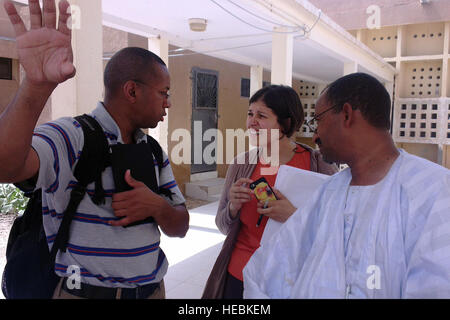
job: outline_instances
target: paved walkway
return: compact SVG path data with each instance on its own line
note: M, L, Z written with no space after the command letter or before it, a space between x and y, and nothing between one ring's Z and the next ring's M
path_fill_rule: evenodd
M185 238L181 239L177 238L169 238L163 235L161 241L161 246L166 254L169 264L169 269L165 278L166 296L169 299L196 299L200 298L205 284L211 269L222 246L225 236L218 231L215 222L215 217L217 210L218 202L213 203L189 210L190 216L190 228Z

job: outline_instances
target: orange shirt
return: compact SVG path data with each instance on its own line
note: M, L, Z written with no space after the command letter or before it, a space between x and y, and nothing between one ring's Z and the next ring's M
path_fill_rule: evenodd
M257 222L260 215L257 211L257 201L255 197L252 197L252 200L246 203L242 206L240 216L241 224L241 228L234 248L231 257L228 267L228 272L234 277L242 281L243 281L243 269L255 251L259 248L261 239L268 220L267 216L264 216L259 227L256 227ZM294 156L286 165L306 170L310 170L310 152L298 145ZM269 167L269 165L263 165L258 160L258 163L254 170L250 179L254 181L264 176L272 188L274 186L277 174L271 175L261 175L261 169L265 167Z

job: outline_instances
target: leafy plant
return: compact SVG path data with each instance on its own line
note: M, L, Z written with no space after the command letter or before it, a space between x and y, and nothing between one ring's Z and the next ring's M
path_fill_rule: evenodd
M28 198L26 198L22 192L12 184L0 184L0 213L9 213L22 214L24 211L28 202Z

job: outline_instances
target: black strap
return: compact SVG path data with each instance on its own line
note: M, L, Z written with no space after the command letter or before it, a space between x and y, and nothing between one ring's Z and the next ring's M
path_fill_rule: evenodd
M97 121L91 116L84 114L75 118L82 128L84 136L84 143L81 155L74 171L74 175L77 180L77 185L72 189L70 199L67 208L63 214L63 218L52 248L51 257L54 261L58 250L66 252L66 250L70 234L70 226L79 205L86 193L87 187L90 183L95 182L95 189L93 202L98 205L104 202L105 194L102 183L102 173L109 164L109 145L103 130Z
M104 191L101 179L102 177L102 173L110 163L109 154L109 145L103 130L99 123L91 116L85 114L74 118L80 123L83 130L84 136L84 146L80 158L74 171L74 176L80 184L86 187L90 183L95 182L95 190L93 200L94 203L98 205L104 203L105 192Z
M156 140L152 137L149 135L147 135L147 143L150 144L151 148L152 148L152 152L157 162L159 170L160 173L163 165L163 156L162 149L160 145L157 140Z
M75 215L76 211L86 192L86 188L80 185L78 185L73 188L71 192L71 196L67 207L63 215L63 218L54 242L51 252L51 258L55 259L57 251L60 250L63 252L66 252L70 231L70 225Z
M148 135L147 136L147 143L151 145L152 151L155 158L157 162L160 174L163 167L163 156L162 149L160 145L157 140L156 140L152 137ZM158 187L158 193L163 195L167 197L172 200L173 200L172 196L175 194L170 191L171 190L166 188Z

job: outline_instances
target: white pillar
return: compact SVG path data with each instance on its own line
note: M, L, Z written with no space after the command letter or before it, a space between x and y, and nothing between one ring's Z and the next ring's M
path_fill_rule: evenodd
M344 76L349 74L358 72L358 64L355 62L347 62L349 63L344 63L344 67L343 74Z
M391 99L391 103L392 103L394 96L394 83L392 82L386 82L384 85L389 94Z
M263 67L258 65L259 66L251 66L250 73L250 97L256 92L263 87Z
M442 98L446 98L448 93L449 71L448 73L448 60L450 56L449 54L450 36L450 23L446 22L445 24L444 41L443 63L442 70L442 75L441 80L442 78L441 89L441 96Z
M170 108L166 110L167 115L162 123L161 121L156 128L150 129L148 130L148 134L158 141L164 151L168 153L169 126L169 121L171 112ZM159 56L166 64L169 69L169 44L167 39L158 36L158 37L148 39L148 50L149 50Z
M292 85L292 76L293 54L293 34L289 33L281 33L283 32L287 32L287 30L282 28L274 28L274 32L272 38L272 59L271 80L271 84Z
M154 53L160 57L166 64L168 67L169 61L169 57L168 59L169 53L169 44L167 39L160 36L152 38L148 38L148 50Z
M77 70L75 77L58 86L51 96L52 113L51 117L53 119L65 116L74 116L79 114L91 112L102 98L103 88L103 51L102 6L101 1L81 0L70 0L72 15L72 43L74 58L74 63Z

